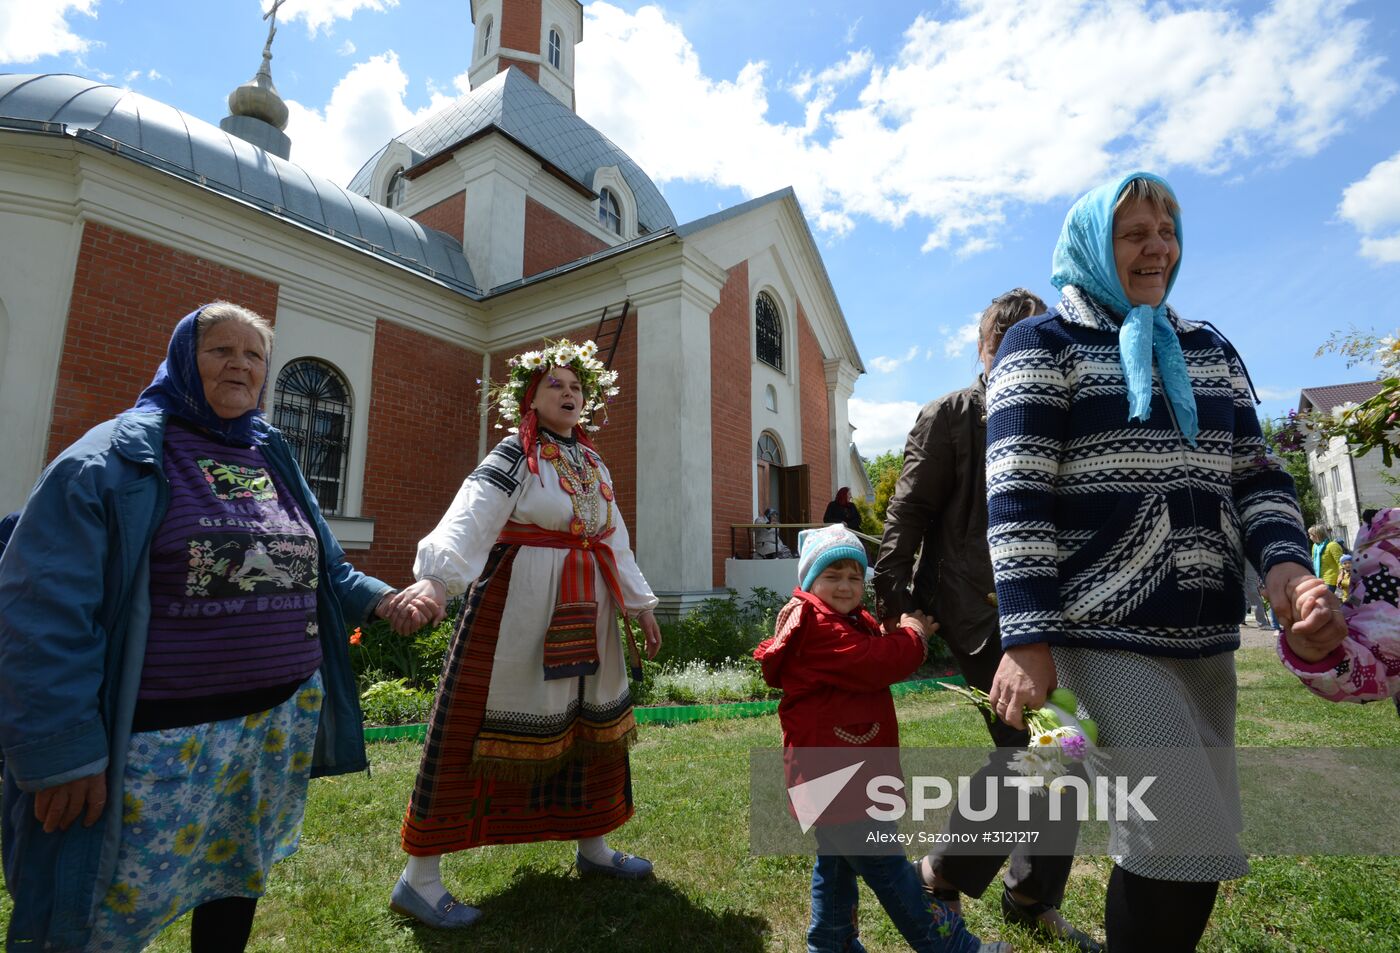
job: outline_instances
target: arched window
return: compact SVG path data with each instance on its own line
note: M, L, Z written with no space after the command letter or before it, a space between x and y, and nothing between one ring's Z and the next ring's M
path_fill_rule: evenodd
M765 405L769 411L778 412L777 399L777 394L776 390L772 384L768 384L765 388Z
M351 424L351 400L348 386L343 377L330 365L315 359L300 359L290 363L279 372L274 397L273 421L288 443L323 512L328 515L338 515L344 503L344 488Z
M406 194L407 180L403 168L396 170L391 176L386 191L385 206L392 209L399 208L403 203Z
M485 55L490 51L491 45L493 22L491 18L486 18L481 29L482 40L481 49L481 55Z
M598 216L600 224L609 231L619 235L622 231L622 221L619 201L616 196L610 189L604 188L599 192L598 209Z
M783 466L783 457L781 448L774 435L765 431L760 437L757 448L759 461L780 466Z
M757 339L757 356L759 360L779 371L783 371L783 334L781 320L776 304L768 293L760 291L755 304L755 316Z
M782 483L782 475L784 464L782 448L775 435L765 430L760 436L757 445L757 479L756 486L760 514L766 517L770 509L778 511L779 516L784 514ZM785 540L790 545L796 540Z
M562 51L562 39L558 31L551 29L548 36L548 61L550 65L556 69L561 69Z

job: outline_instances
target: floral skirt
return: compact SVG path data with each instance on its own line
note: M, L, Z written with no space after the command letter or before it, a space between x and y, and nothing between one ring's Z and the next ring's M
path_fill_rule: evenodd
M132 734L122 791L123 824L114 879L99 905L88 951L136 952L173 921L203 902L226 897L260 897L271 865L293 854L298 845L323 694L320 673L315 673L289 700L270 710L214 723Z

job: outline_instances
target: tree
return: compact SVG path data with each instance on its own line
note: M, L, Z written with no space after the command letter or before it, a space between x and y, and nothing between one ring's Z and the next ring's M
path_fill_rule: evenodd
M1312 481L1305 450L1283 450L1278 441L1283 429L1271 419L1261 418L1261 426L1266 444L1281 461L1285 469L1293 479L1305 526L1310 526L1321 522L1321 511L1320 500Z
M870 460L863 461L869 481L875 492L874 516L882 525L885 518L886 509L903 465L903 453L891 449Z

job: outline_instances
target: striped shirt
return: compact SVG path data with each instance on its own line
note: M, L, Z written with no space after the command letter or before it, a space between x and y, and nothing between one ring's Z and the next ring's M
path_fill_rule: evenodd
M267 464L257 447L228 446L172 420L165 433L163 466L170 488L169 506L150 546L150 623L138 699L143 730L151 730L152 716L165 727L217 719L210 716L181 721L167 709L231 709L224 717L260 711L279 703L320 666L321 654L317 621L318 544L310 523L281 479Z

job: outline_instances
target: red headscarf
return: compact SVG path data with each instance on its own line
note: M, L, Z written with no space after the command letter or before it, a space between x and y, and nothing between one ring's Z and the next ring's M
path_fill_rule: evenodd
M542 368L535 372L521 402L522 414L518 430L527 465L532 474L539 476L539 469L534 450L538 442L538 416L532 405L540 383L544 377L553 368ZM582 445L600 456L585 427L579 424L573 431L573 436Z

